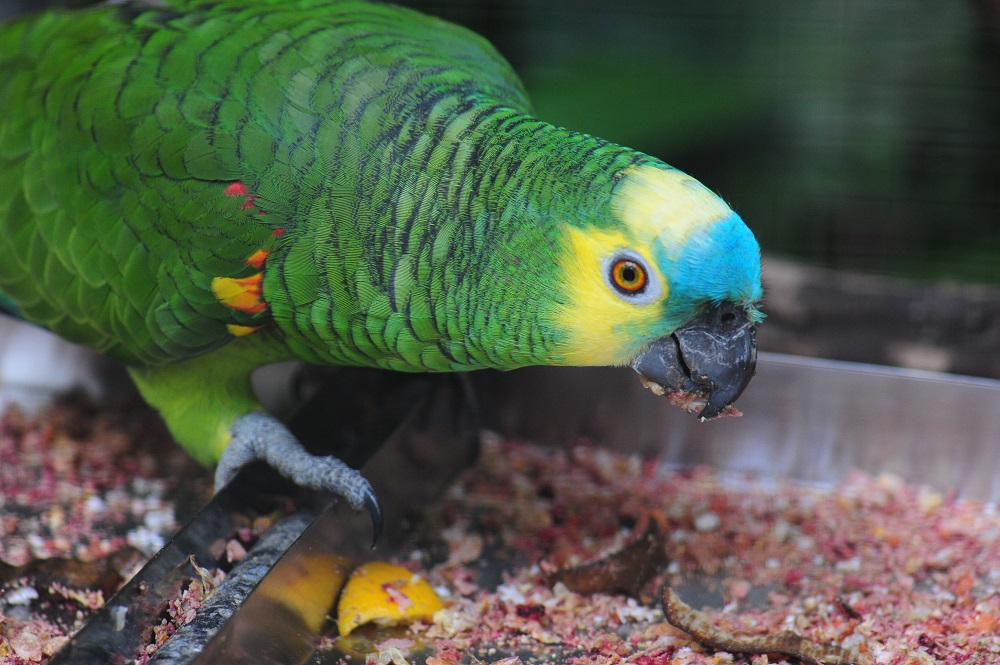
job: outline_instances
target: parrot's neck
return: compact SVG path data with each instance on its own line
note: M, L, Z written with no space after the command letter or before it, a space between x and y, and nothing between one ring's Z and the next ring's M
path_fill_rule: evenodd
M540 303L551 303L568 224L599 227L609 223L611 193L624 169L654 159L587 135L559 128L507 107L466 101L467 107L444 123L427 122L417 139L401 144L400 132L384 134L372 145L346 193L342 174L312 207L352 215L338 219L312 218L289 239L280 261L270 262L264 292L279 293L271 308L293 354L310 362L371 365L403 370L458 370L485 367L508 369L526 365L560 363L557 316ZM301 272L312 264L315 274Z
M498 107L489 112L476 133L485 139L470 172L471 180L463 193L476 192L494 215L505 217L526 215L531 221L540 222L547 220L572 223L575 219L593 223L592 215L602 214L609 204L613 189L626 169L639 163L660 163L651 157L592 136L549 124L524 113ZM450 178L463 177L464 173L451 173Z

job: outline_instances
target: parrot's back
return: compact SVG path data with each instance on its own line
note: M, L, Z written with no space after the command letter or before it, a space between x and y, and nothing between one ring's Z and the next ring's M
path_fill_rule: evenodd
M178 2L171 7L150 2L117 3L74 12L51 12L0 27L0 232L0 300L29 320L137 366L157 366L204 353L269 324L271 313L261 294L264 263L313 231L306 221L320 215L339 224L365 224L357 209L336 216L316 206L337 206L336 187L356 191L371 140L389 134L400 147L422 139L393 109L421 104L429 108L446 96L488 97L520 111L528 108L524 93L508 65L484 41L461 28L399 8L358 2L305 1ZM309 285L284 284L292 299Z

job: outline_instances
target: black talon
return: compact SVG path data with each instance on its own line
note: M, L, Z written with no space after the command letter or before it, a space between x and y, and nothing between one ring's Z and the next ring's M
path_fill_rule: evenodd
M371 548L375 548L383 530L384 522L384 516L381 506L377 497L371 489L365 491L363 499L364 505L372 521L373 533L373 538Z

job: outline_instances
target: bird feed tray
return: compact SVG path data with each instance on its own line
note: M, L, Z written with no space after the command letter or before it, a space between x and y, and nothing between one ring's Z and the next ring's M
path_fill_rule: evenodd
M336 505L322 511L306 500L271 539L281 544L226 617L182 648L164 648L151 662L218 663L461 662L604 662L631 657L646 662L715 662L709 650L663 620L658 593L664 582L678 589L689 602L725 608L712 617L766 635L789 629L879 663L999 653L1000 520L989 504L999 493L1000 382L763 354L753 383L739 403L744 417L702 423L645 392L627 370L531 370L474 377L483 419L496 435L486 436L479 464L451 483L467 448L459 432L469 422L463 400L453 387L414 414L396 420L397 435L365 468L389 508L391 530L375 552L368 551L366 520ZM334 602L351 568L370 559L396 561L425 577L440 592L446 609L409 627L359 629L346 638L336 638ZM625 578L612 572L630 551ZM361 598L372 614L380 613L379 600ZM750 662L751 656L735 654L733 662ZM588 593L574 591L582 578Z

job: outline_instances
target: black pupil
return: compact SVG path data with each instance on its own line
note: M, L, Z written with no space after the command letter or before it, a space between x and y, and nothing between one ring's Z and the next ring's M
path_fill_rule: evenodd
M621 274L622 280L627 284L631 284L638 280L638 273L636 267L631 264L627 264L622 267Z

